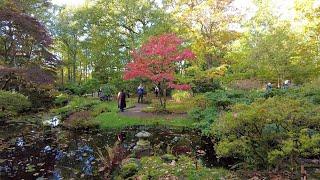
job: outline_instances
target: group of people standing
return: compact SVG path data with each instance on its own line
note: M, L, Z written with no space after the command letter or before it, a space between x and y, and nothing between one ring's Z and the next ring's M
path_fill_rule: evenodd
M122 113L126 107L126 97L127 95L123 89L118 93L117 98L118 104L118 108L119 108ZM145 90L142 84L141 83L137 89L138 101L138 103L143 103L143 99L145 92ZM157 98L159 95L160 90L157 85L154 89L154 92Z
M285 80L282 85L283 90L284 89L288 89L291 84L290 80ZM268 92L272 91L272 87L273 87L271 82L268 82L266 86L266 91Z

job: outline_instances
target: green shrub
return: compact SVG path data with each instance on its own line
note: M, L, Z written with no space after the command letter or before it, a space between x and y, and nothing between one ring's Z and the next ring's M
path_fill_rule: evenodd
M57 113L61 115L63 118L66 117L74 112L85 110L87 110L91 108L95 105L99 104L101 102L98 100L93 98L79 97L73 97L67 105L63 107L57 109L51 110L54 112L52 113Z
M140 168L139 164L138 164L134 162L129 162L131 163L128 163L122 166L120 173L121 175L124 179L135 175L139 170Z
M208 107L209 103L205 95L206 94L199 94L193 97L195 98L192 99L192 103L196 106L194 107L200 107L198 108L204 109Z
M161 156L161 159L166 163L171 163L172 161L177 159L177 157L171 154L165 154Z
M199 121L203 120L205 116L204 117L203 109L202 109L198 107L197 107L193 109L189 112L189 114L192 118L193 119L197 121Z
M103 84L101 88L103 93L105 94L103 95L110 96L114 96L112 95L116 94L116 87L110 84Z
M55 96L53 94L55 93L51 86L39 86L35 88L25 88L18 92L20 93L27 97L28 97L28 99L31 103L31 107L34 109L38 108L42 109L43 108L48 108L52 106L54 101Z
M221 116L218 120L213 123L212 132L219 140L215 146L218 157L238 157L248 165L253 167L260 168L274 167L283 168L289 164L292 168L297 166L298 159L303 157L305 158L318 156L320 152L319 148L320 142L320 120L320 108L305 100L299 100L286 97L274 97L265 100L261 99L249 105L245 104L237 104L228 112Z
M60 94L57 96L56 97L54 101L54 104L57 106L61 106L65 105L71 100L71 96L67 94Z
M206 135L210 135L211 129L211 125L216 119L221 111L228 111L234 104L239 103L249 104L253 102L253 101L262 97L263 93L256 91L251 91L251 92L239 90L215 90L217 91L207 93L200 95L196 96L194 103L198 106L188 113L195 120L199 122L196 124L197 128L201 129L202 133Z
M64 90L70 94L78 95L82 95L86 93L85 92L84 88L81 88L83 87L75 83L69 83L65 85Z
M6 117L8 115L4 112L0 111L0 120Z
M23 111L31 107L31 104L27 97L21 94L14 92L4 91L0 91L0 111L1 111L6 114L15 114Z
M100 82L96 79L90 79L83 84L71 83L66 84L64 88L65 91L69 92L69 94L79 95L79 96L83 95L87 93L88 94L95 92L97 92L100 86Z
M197 78L192 81L192 91L195 93L203 93L218 90L222 88L221 85L220 81L210 78L200 78L202 79Z
M98 80L94 78L92 79L90 79L87 81L81 86L80 87L83 93L85 93L89 94L95 92L97 92L100 86L100 84L99 80Z
M104 102L97 104L93 106L92 107L91 109L93 117L95 117L103 113L107 112L111 112L110 108L109 110L109 105L106 103L102 103Z
M252 91L234 90L217 90L217 91L206 93L206 97L211 105L212 106L213 106L220 110L228 110L233 104L240 103L249 104L258 99L262 97L262 93L261 93L257 91Z
M306 84L302 87L299 89L294 89L294 92L292 89L291 93L297 98L299 98L303 97L307 99L314 104L320 104L320 79L319 79L307 84Z
M191 117L196 118L194 117L199 117L198 122L196 125L197 128L201 130L202 134L207 135L211 135L211 126L216 120L219 114L217 109L213 107L211 108L206 108L206 109L201 111L201 110L197 112L198 111L194 111L191 113Z
M64 126L69 128L76 129L84 129L97 128L98 126L98 125L94 120L93 122L93 117L90 111L79 111L81 112L76 112L70 115L63 123Z

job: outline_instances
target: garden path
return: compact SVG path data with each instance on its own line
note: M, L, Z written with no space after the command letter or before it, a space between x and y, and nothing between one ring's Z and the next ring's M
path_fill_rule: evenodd
M147 104L143 104L137 103L134 107L126 109L125 110L124 112L120 112L122 115L131 117L144 118L161 118L169 120L171 120L175 118L186 118L187 116L187 114L177 114L155 113L144 112L142 111L145 107L146 109L148 106Z

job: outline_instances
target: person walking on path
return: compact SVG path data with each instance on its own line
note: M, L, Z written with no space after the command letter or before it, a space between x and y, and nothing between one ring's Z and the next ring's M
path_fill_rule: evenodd
M143 102L144 88L142 85L143 84L140 84L137 90L138 96L138 103L142 103Z
M154 90L156 97L158 97L159 93L159 89L157 85Z
M119 108L121 112L123 112L125 107L126 107L126 95L124 91L125 90L121 90L118 94L117 98L118 102L118 108Z

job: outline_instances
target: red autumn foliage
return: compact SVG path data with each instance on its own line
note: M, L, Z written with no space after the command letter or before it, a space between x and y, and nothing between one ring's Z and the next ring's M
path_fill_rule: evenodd
M166 89L171 88L182 90L187 90L191 88L190 85L184 84L175 84L175 79L174 77L176 68L178 63L183 61L190 60L194 59L194 54L188 49L182 47L183 41L174 34L164 34L157 36L151 37L141 48L136 50L132 52L133 61L127 65L124 77L125 80L133 79L138 77L145 78L152 80L156 85L160 85L161 94L166 94ZM166 97L162 101L160 97L160 104L165 108Z
M184 90L190 89L190 85L178 85L174 84L174 75L176 67L176 63L186 60L191 60L194 58L194 54L188 49L182 48L183 41L174 34L163 34L165 35L156 36L152 37L139 49L131 53L133 57L133 62L129 63L125 72L124 79L129 80L138 77L146 78L152 80L156 84L165 82L167 87Z

